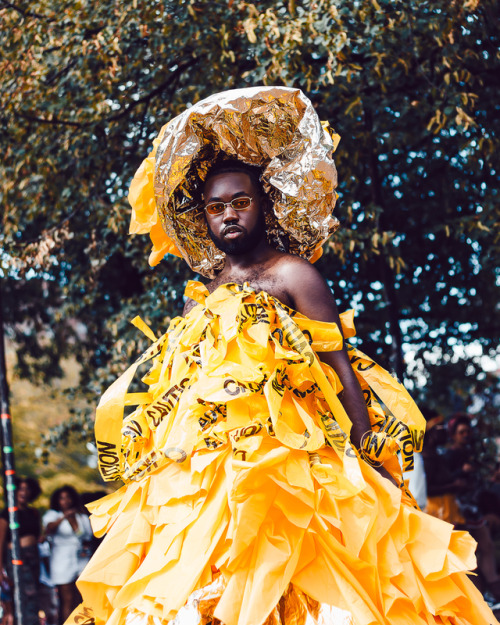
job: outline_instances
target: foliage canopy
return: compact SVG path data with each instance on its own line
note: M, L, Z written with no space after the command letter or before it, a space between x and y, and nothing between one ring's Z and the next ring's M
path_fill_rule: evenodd
M0 167L0 196L3 208L2 256L5 306L11 332L18 345L18 366L24 375L46 379L58 374L59 357L75 351L84 371L81 388L95 397L124 367L144 344L128 321L139 312L158 333L182 307L182 286L190 272L180 259L167 258L153 271L147 265L149 242L143 237L127 237L129 209L126 199L128 184L161 126L187 106L217 91L260 84L280 84L301 88L312 99L321 118L329 120L343 138L337 152L341 200L336 211L343 227L326 248L319 267L334 288L341 309L354 305L358 312L359 345L400 376L428 378L421 396L446 410L453 381L468 389L481 374L481 357L492 352L499 329L494 325L496 259L500 115L496 88L499 72L499 4L490 0L421 1L399 0L272 0L249 2L234 0L135 0L131 1L45 0L0 2L2 34L0 133L3 155ZM472 342L477 347L475 355L463 349Z

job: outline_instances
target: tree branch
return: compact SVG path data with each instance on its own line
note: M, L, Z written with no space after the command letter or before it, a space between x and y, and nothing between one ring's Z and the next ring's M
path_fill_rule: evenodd
M195 57L181 65L169 75L168 79L159 85L143 97L135 100L122 111L105 119L104 121L115 121L128 115L129 112L139 105L144 103L148 103L157 95L163 92L164 89L182 73L197 62L197 58Z
M46 80L45 84L48 85L52 84L55 81L70 70L70 69L76 65L78 61L77 59L72 59L67 65L57 72L51 77Z
M141 98L135 100L121 111L108 117L87 122L78 122L66 120L62 120L56 117L49 119L17 111L18 116L29 121L52 125L58 125L69 126L77 128L87 128L97 123L115 121L127 116L134 108L144 103L148 103L156 96L163 92L166 87L170 85L171 82L175 80L187 69L195 64L198 58L194 57L183 64L178 66L177 69L170 73L169 78Z
M34 17L49 22L55 21L56 18L23 9L19 7L15 4L4 0L0 0L0 4L6 8L12 9L17 12L24 17Z

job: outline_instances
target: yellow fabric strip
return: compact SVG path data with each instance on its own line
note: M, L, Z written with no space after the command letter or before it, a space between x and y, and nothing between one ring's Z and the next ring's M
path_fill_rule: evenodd
M137 316L131 320L131 324L138 328L141 331L150 339L153 341L156 341L156 337L150 327L144 322L140 316Z
M426 423L422 414L404 386L395 379L384 369L359 350L352 348L349 351L352 365L356 374L364 380L392 414L383 413L372 425L375 431L384 432L397 441L402 455L403 467L405 471L413 469L413 451L418 452L422 449Z
M105 481L113 481L118 480L123 472L122 436L121 432L128 388L134 377L139 366L151 359L160 353L164 344L176 330L175 337L179 339L185 324L184 319L175 325L169 331L149 347L143 355L120 376L104 393L96 409L95 434L98 453L98 461L101 474Z
M125 405L127 406L140 405L150 403L153 399L153 394L145 392L143 393L130 393L126 394L125 399Z

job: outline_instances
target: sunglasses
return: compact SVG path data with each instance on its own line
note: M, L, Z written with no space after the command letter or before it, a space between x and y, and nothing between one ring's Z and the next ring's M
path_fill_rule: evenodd
M225 210L227 206L231 206L234 210L238 211L247 209L250 205L252 201L252 198L244 196L233 199L229 202L213 202L205 206L205 211L210 215L218 215L222 214Z

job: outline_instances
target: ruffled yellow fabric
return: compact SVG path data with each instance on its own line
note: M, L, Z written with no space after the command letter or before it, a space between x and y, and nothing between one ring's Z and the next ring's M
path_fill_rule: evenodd
M157 138L153 142L153 149L142 163L135 175L130 186L128 198L132 208L129 234L142 234L149 233L153 245L149 260L150 266L156 266L167 253L181 257L180 252L171 238L167 236L161 224L157 210L154 195L154 177L156 152L167 126L163 126Z
M101 470L107 479L123 478L127 483L120 490L91 505L94 532L106 537L77 583L85 601L68 621L80 625L87 619L99 623L137 625L184 622L182 614L192 605L199 625L215 619L227 625L304 624L307 615L315 622L406 625L410 623L480 625L496 621L465 572L475 567L474 542L466 532L454 532L451 525L418 511L405 491L394 486L360 458L348 441L350 423L336 395L342 389L334 371L318 362L315 352L340 349L343 341L337 325L310 321L263 292L232 284L222 286L210 295L200 283L189 283L186 294L200 302L185 318L174 318L168 330L104 395L97 412L96 433ZM351 351L351 361L365 394L374 430L386 433L379 439L395 441L410 465L412 448L421 449L421 416L402 386L360 352ZM153 363L145 379L149 392L129 394L127 389L138 367L150 359ZM353 335L352 314L342 318L345 335ZM383 464L400 479L397 459ZM331 606L339 611L323 622L319 615ZM124 405L139 405L123 420ZM376 397L383 399L385 413Z

